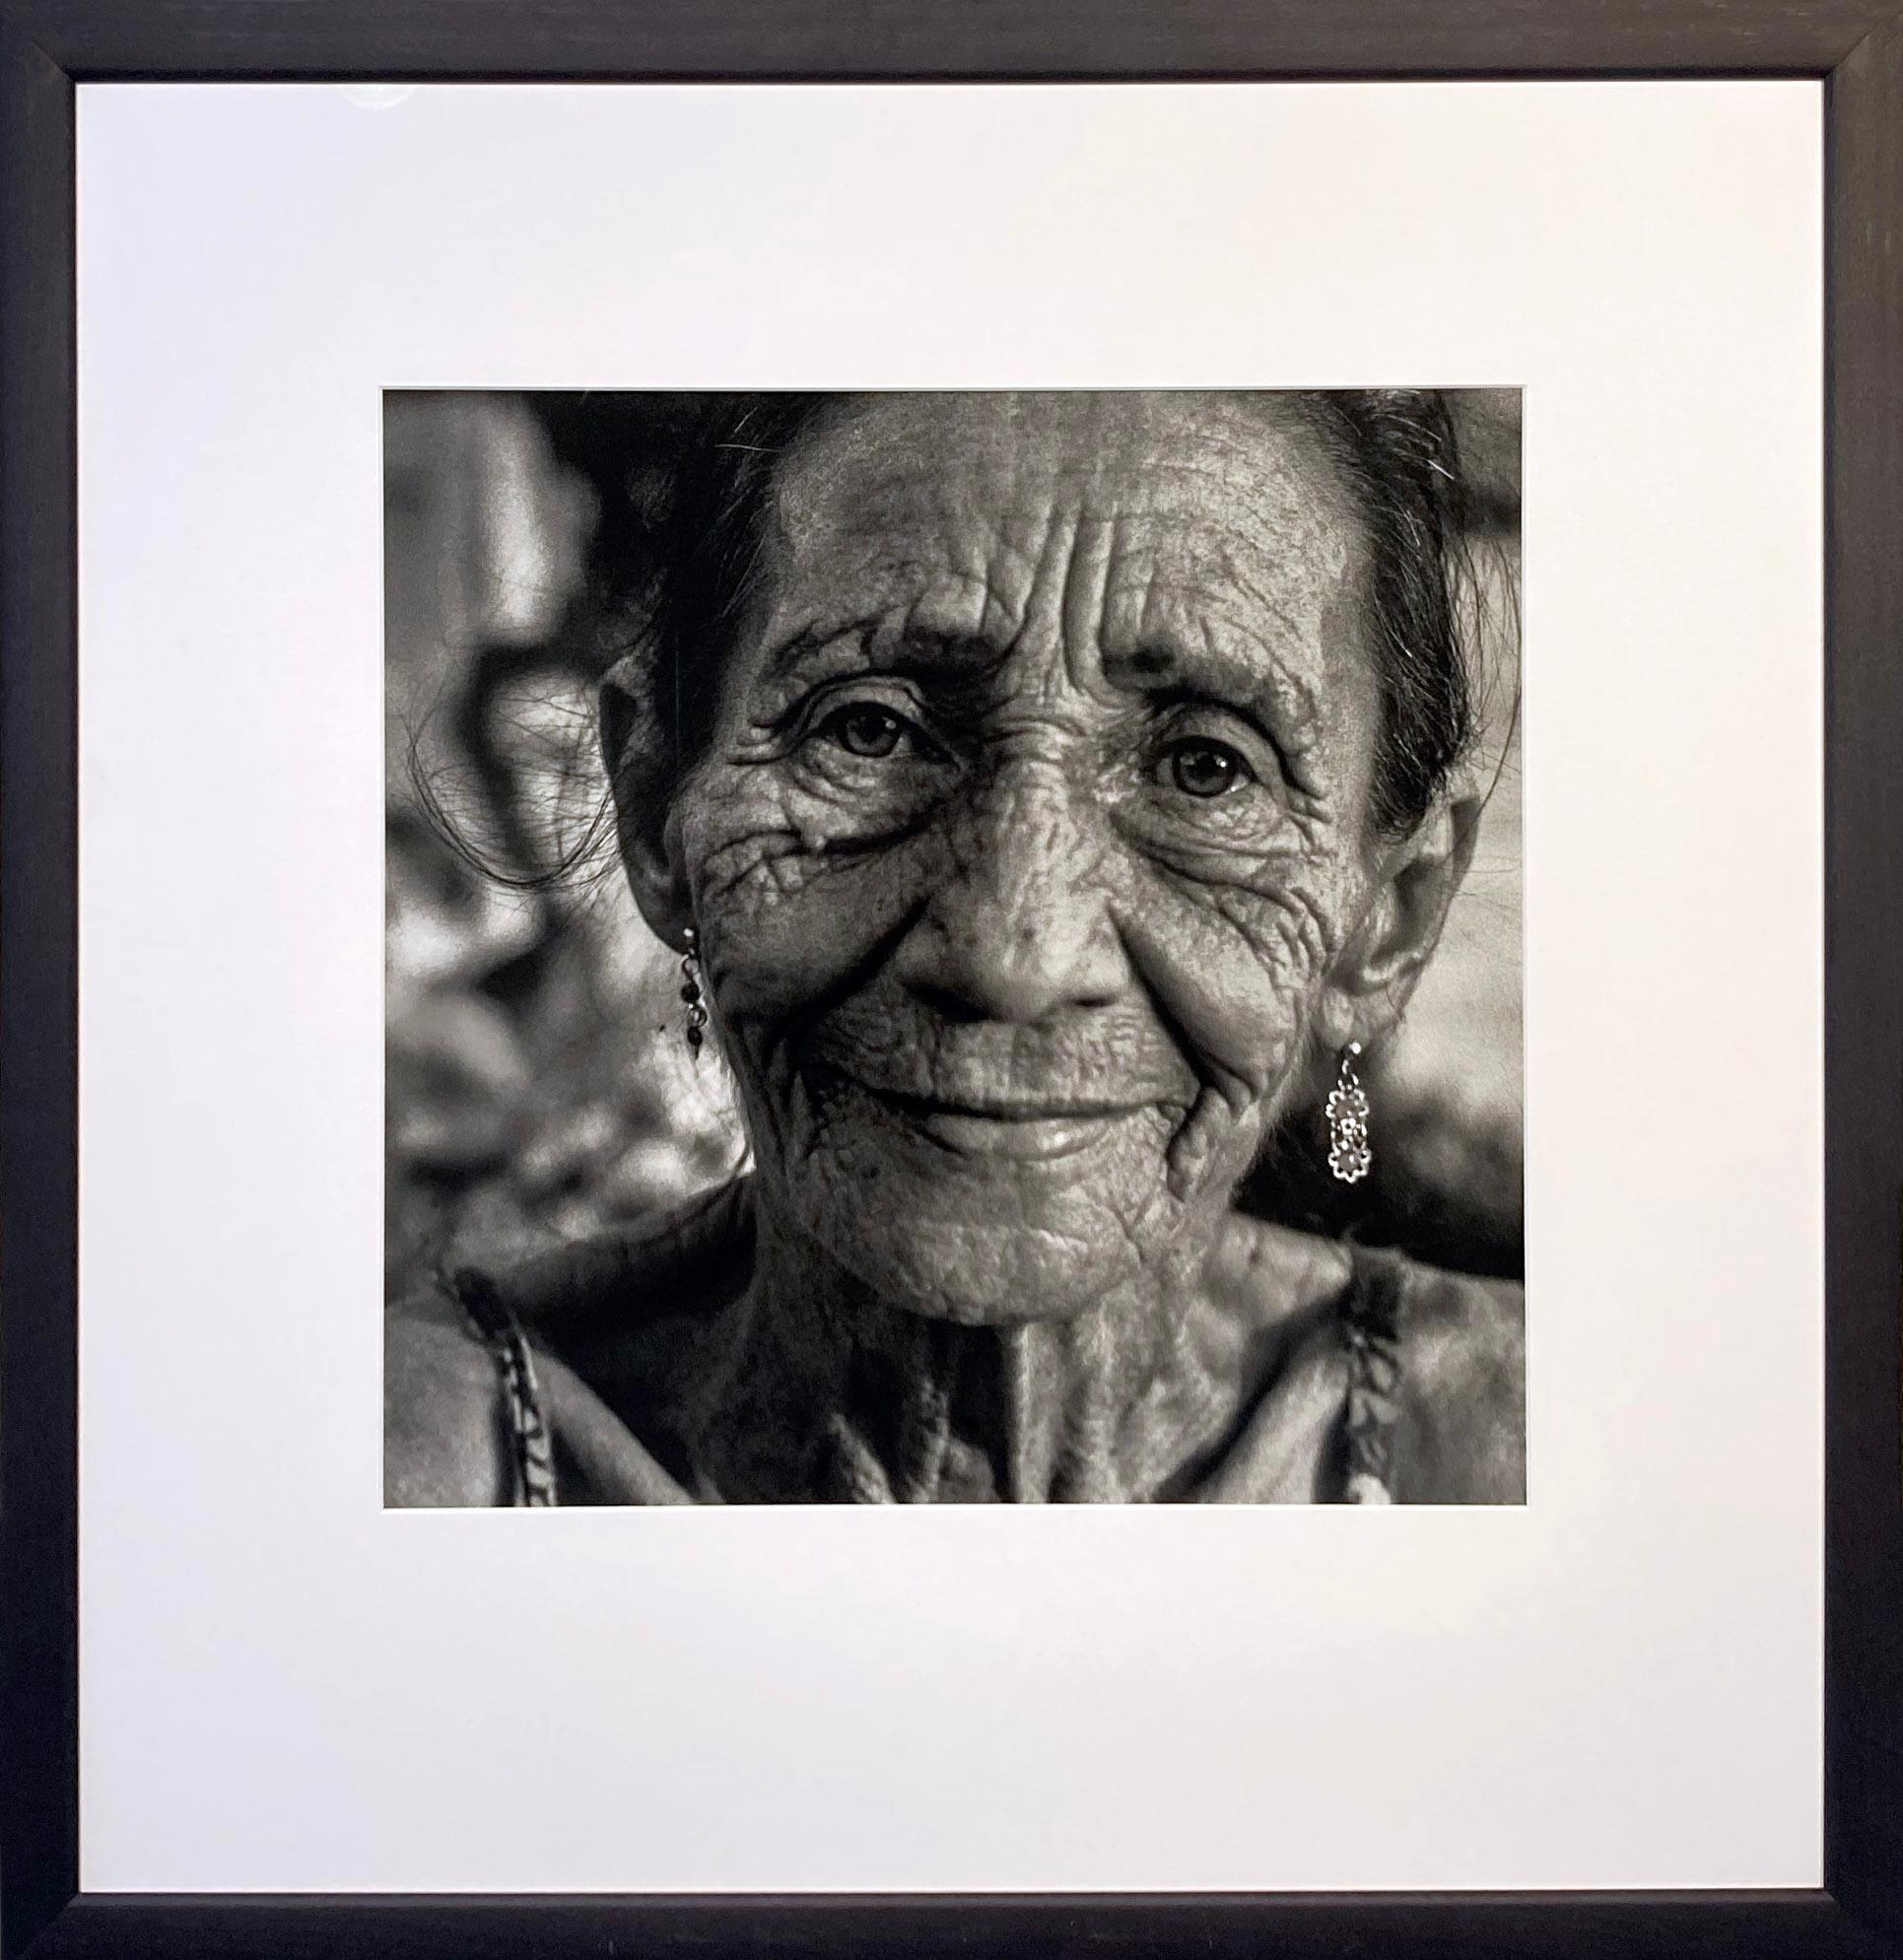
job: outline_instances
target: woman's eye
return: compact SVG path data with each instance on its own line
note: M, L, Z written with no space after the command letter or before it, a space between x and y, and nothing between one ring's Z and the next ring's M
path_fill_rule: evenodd
M1204 738L1179 740L1166 751L1165 764L1170 781L1184 793L1203 799L1223 796L1257 779L1255 773L1240 752L1223 743Z
M869 702L843 706L824 717L814 730L853 756L866 759L881 759L893 755L911 731L911 723L895 712Z

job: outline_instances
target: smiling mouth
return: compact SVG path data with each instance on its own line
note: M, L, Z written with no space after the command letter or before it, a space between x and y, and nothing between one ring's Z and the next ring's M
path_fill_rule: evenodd
M1068 1098L1014 1098L979 1103L955 1102L886 1090L850 1077L855 1087L911 1128L945 1150L964 1156L991 1156L1024 1163L1053 1162L1081 1154L1146 1106Z

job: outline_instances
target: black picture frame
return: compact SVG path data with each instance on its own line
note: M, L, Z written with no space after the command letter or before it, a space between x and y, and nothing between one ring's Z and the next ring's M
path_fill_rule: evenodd
M462 1956L777 1952L1543 1955L1561 1952L1872 1955L1903 1948L1903 13L1898 0L0 0L0 1954L210 1957L253 1953ZM92 80L1092 80L1638 76L1819 77L1826 87L1826 1643L1824 1885L1819 1891L1111 1897L222 1897L89 1895L78 1888L77 1591L75 84Z

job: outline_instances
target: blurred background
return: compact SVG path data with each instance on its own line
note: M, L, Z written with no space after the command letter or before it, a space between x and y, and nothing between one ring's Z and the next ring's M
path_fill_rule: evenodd
M386 1286L402 1293L442 1265L498 1263L669 1205L744 1167L745 1152L716 1061L692 1062L681 1035L678 961L649 934L627 894L600 812L603 786L593 741L593 695L603 661L582 603L590 549L603 528L650 522L696 398L665 394L415 393L385 395L386 868ZM1329 1179L1319 1110L1296 1111L1241 1197L1259 1214L1390 1245L1463 1270L1520 1275L1522 1261L1521 805L1517 727L1520 437L1518 390L1468 390L1451 396L1473 485L1487 807L1474 863L1442 944L1397 1036L1363 1068L1373 1106L1374 1175L1352 1187Z

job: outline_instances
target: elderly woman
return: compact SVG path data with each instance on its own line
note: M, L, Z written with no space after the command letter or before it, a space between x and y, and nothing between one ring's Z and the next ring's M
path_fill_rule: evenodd
M1477 803L1460 774L1470 716L1454 577L1461 477L1444 406L1431 394L916 394L725 401L683 464L658 577L639 593L640 642L607 676L601 726L624 864L643 914L682 961L682 1037L731 1070L753 1157L751 1175L634 1234L505 1274L457 1273L390 1319L387 1493L394 1504L980 1501L1521 1502L1524 1488L1522 1316L1518 1290L1237 1215L1233 1193L1291 1113L1332 1083L1333 1170L1357 1180L1380 1142L1354 1065L1393 1029L1434 948L1471 847Z

